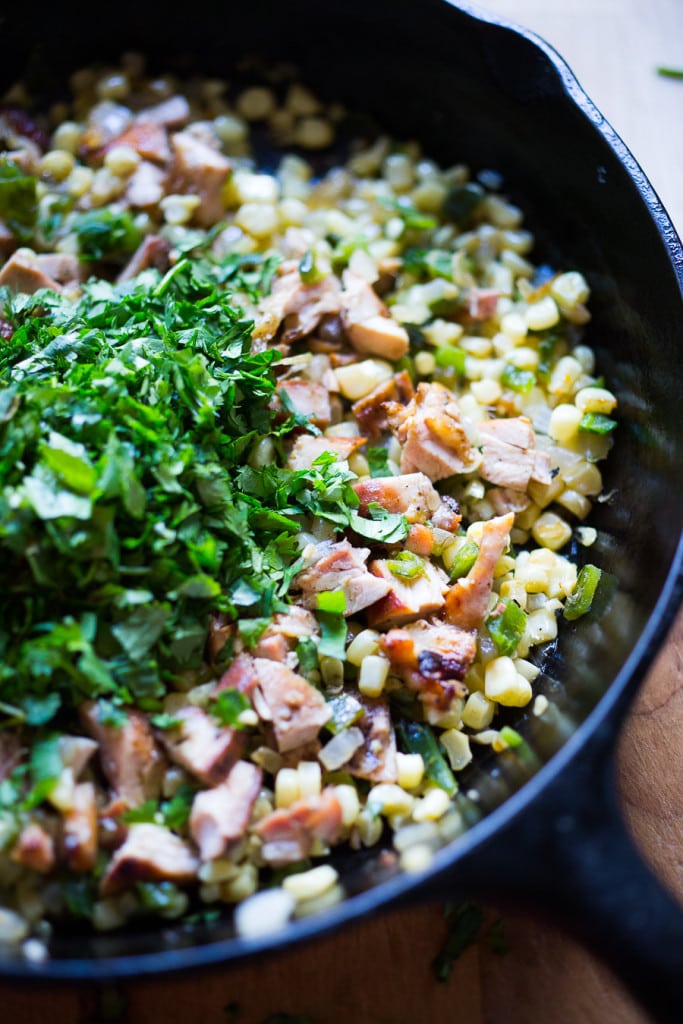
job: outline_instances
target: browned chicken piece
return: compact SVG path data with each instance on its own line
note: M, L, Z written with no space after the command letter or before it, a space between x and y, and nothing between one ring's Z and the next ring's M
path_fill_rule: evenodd
M442 711L447 710L453 698L464 694L465 690L461 681L475 657L477 648L475 635L450 624L439 621L419 621L398 629L393 629L380 638L380 647L391 661L392 671L403 679L409 689L418 693L423 702Z
M301 603L307 608L317 608L318 593L343 591L346 601L344 616L350 616L371 605L389 593L391 586L369 573L366 563L371 549L353 547L347 540L337 542L325 541L316 546L312 564L296 576L292 586L302 591Z
M331 713L322 695L304 678L282 663L262 658L254 658L254 666L258 679L260 699L255 699L256 710L262 719L271 723L278 751L285 752L293 750L315 739L323 725L329 720Z
M324 317L338 312L340 308L340 290L336 277L329 275L317 282L308 284L302 280L297 266L287 265L274 282L270 294L260 303L256 313L253 338L262 345L274 337L283 326L281 341L286 345L310 334L316 329Z
M450 532L455 533L461 524L462 517L458 503L455 499L448 495L443 495L441 499L441 504L432 517L432 525L436 528L442 529Z
M328 787L318 796L308 797L294 802L289 808L275 810L260 821L254 831L263 839L262 855L266 862L273 866L282 866L303 860L310 854L316 839L326 844L332 844L340 837L343 822L341 805L332 787Z
M503 516L493 518L483 524L479 551L475 562L467 575L457 581L449 591L446 598L445 613L447 620L465 630L475 630L479 628L486 614L492 587L495 567L499 559L508 548L510 531L514 523L514 513L510 512Z
M265 658L283 662L290 656L300 638L319 635L319 627L315 616L309 611L295 604L288 613L278 613L267 627L253 650L254 657ZM290 664L290 668L297 665Z
M20 763L22 754L21 742L17 734L0 731L0 782L9 777L14 768Z
M524 492L532 480L548 485L552 480L549 454L536 450L536 437L530 422L526 417L513 417L506 419L493 419L480 424L478 429L482 442L482 460L479 472L482 478L501 487Z
M75 787L71 807L63 813L62 856L69 869L79 873L88 872L95 866L98 849L98 810L94 783L84 782Z
M52 837L38 822L31 822L22 829L10 856L13 861L41 874L46 874L52 870L56 863L55 845Z
M149 161L143 159L128 180L125 195L126 204L136 209L149 210L157 206L165 194L166 172Z
M490 318L496 313L498 301L500 294L497 290L489 288L485 288L471 287L467 295L468 305L468 313L470 318L475 321L484 321Z
M199 862L189 845L165 827L154 824L143 823L130 825L125 841L114 854L100 882L99 891L103 897L114 896L139 882L150 881L169 881L183 883L191 882L196 877Z
M369 394L355 402L352 406L352 411L359 425L360 430L371 437L376 438L389 428L387 413L384 403L393 402L406 404L414 396L414 389L409 375L406 370L402 370L387 381L379 385Z
M291 406L298 415L305 417L318 427L324 428L330 425L332 417L329 391L321 384L301 378L293 377L279 384L277 388L278 399L281 403L280 395L284 391Z
M100 722L96 702L88 702L79 708L79 715L84 728L99 743L99 756L101 767L115 794L130 807L136 807L151 799L157 799L160 793L165 769L164 759L157 745L151 728L145 715L137 710L128 710L125 723L118 727Z
M117 284L130 280L146 269L153 268L163 273L168 269L171 247L169 242L159 235L147 235L117 278Z
M418 385L417 393L406 407L393 402L386 405L390 426L402 447L400 466L402 472L407 473L422 471L433 481L467 471L475 465L475 455L463 426L459 407L454 394L440 383L422 383Z
M103 159L107 152L115 147L124 146L133 150L142 158L158 164L165 165L171 158L171 152L167 130L161 125L150 122L136 121L99 150L97 154L99 158Z
M373 502L378 504L389 513L403 513L409 523L423 523L430 519L440 506L441 498L429 479L424 473L417 472L404 475L365 479L352 485L360 501L360 512L365 516L368 512L368 506Z
M0 270L0 286L5 286L14 292L33 294L44 287L60 293L66 286L77 286L82 278L82 269L77 258L69 254L37 254L25 249L20 249L13 254Z
M504 515L510 512L516 514L523 511L529 507L530 503L530 499L525 493L508 488L498 487L492 487L486 493L486 498L491 504L498 515Z
M225 673L221 677L215 688L215 695L227 689L237 689L250 699L257 688L259 682L252 656L243 652L236 656Z
M285 662L290 653L291 649L285 637L281 634L271 634L267 635L262 635L253 650L254 656L280 662Z
M170 172L173 191L198 195L201 201L195 215L196 222L203 227L210 227L224 215L225 209L222 197L222 191L231 171L232 164L223 154L204 143L188 131L180 131L171 136L171 145L173 156Z
M261 770L250 762L239 760L234 766L223 782L214 788L199 792L194 798L189 821L190 833L200 852L202 861L212 860L224 856L234 844L244 836L249 822L253 805L260 792L262 777Z
M419 523L415 523L410 526L406 539L405 544L406 549L411 552L424 558L429 558L433 552L434 546L434 533L429 527Z
M354 349L363 354L380 356L391 361L399 360L408 352L409 338L406 329L392 318L385 305L365 279L347 269L342 276L344 288L341 294L342 321L350 342Z
M395 783L397 778L396 740L387 700L366 698L359 693L352 694L364 706L365 713L356 724L363 734L365 742L363 747L358 750L344 768L353 776L376 782Z
M174 713L173 717L181 722L177 727L157 731L158 738L169 758L208 785L216 785L224 779L244 752L246 737L242 731L230 726L221 726L206 712L199 707L188 706Z
M180 128L189 120L191 111L188 100L183 95L175 95L152 106L141 109L137 114L135 120L147 124L163 126L169 128Z
M356 437L331 436L317 437L308 434L304 434L296 439L288 458L287 464L290 469L297 471L310 469L314 461L322 455L328 453L332 454L339 460L345 460L366 443L366 438Z
M388 594L368 609L367 620L369 627L382 630L401 625L434 614L443 607L448 586L448 579L445 573L437 566L425 560L423 572L412 579L400 577L391 572L388 560L379 559L369 563L370 572L387 582L390 588Z

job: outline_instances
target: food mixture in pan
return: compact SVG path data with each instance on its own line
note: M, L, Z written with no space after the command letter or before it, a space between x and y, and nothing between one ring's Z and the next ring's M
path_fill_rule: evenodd
M21 85L4 96L0 119L0 939L40 958L55 922L76 916L105 931L145 915L184 919L238 903L237 926L247 936L340 898L343 889L328 854L342 843L356 850L387 840L403 870L418 871L476 816L477 793L457 780L473 759L522 744L507 708L546 713L534 651L557 639L559 622L588 612L601 574L586 557L581 571L567 553L591 547L597 533L586 521L603 485L599 465L611 446L616 400L596 376L593 351L582 340L590 289L580 271L532 263L533 240L495 171L438 165L416 145L379 136L348 147L342 163L330 156L349 125L343 107L324 104L294 80L235 88L220 80L153 77L134 53L117 66L75 73L69 97L40 118ZM254 157L254 137L281 153L264 169Z

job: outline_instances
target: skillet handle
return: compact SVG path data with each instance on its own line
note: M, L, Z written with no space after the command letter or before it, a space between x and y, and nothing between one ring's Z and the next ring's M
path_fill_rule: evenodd
M511 903L510 887L514 884L514 901L563 927L603 960L654 1020L663 1024L679 1024L683 1019L683 909L646 866L628 832L617 806L612 730L608 734L594 735L567 767L525 809L461 864L449 879L458 896L495 898L499 904ZM501 851L505 851L507 886L494 887L490 880L500 878Z

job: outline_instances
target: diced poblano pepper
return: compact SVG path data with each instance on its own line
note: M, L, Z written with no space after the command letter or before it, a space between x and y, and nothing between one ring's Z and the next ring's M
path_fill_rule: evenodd
M602 570L591 564L583 565L579 573L574 591L566 601L563 612L564 618L570 621L576 620L589 612L592 606L595 595L602 576Z

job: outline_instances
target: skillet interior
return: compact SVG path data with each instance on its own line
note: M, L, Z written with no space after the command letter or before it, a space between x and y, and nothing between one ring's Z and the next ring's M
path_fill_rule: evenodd
M120 2L104 38L92 25L92 9L73 5L67 22L62 7L36 14L16 9L5 17L3 87L28 69L36 91L47 94L71 68L118 57L126 48L145 52L160 71L176 65L231 78L235 61L248 52L295 63L318 92L373 116L379 126L400 139L419 138L426 152L443 164L465 161L474 169L493 168L504 173L506 192L525 209L527 223L537 236L537 254L557 267L579 267L591 283L593 320L587 336L609 385L618 394L620 421L616 450L606 464L605 490L614 496L593 511L599 537L589 556L616 578L619 587L599 621L590 618L562 631L559 652L548 652L544 685L561 713L554 728L532 734L521 712L511 722L528 735L544 761L553 754L571 730L585 720L609 686L625 687L624 666L646 628L652 630L654 609L670 577L680 539L683 429L679 393L683 377L681 284L662 233L671 229L648 185L617 140L614 148L605 140L611 132L586 100L587 115L575 104L549 56L523 36L477 20L440 0L394 0L317 4L309 0L279 6L255 0L236 11L211 1L203 5L201 18L165 11L163 26L153 5ZM89 937L66 935L52 943L52 955L72 961L61 973L72 976L93 974L73 960L167 953L156 961L146 960L145 969L161 969L214 959L219 953L186 948L230 939L231 925L219 923L193 930L176 926L144 933ZM515 765L499 761L478 780L488 810L524 781ZM343 865L343 881L350 893L362 891L384 875L381 857L370 852ZM393 883L353 902L359 912L398 891ZM496 828L495 813L468 835L468 846ZM221 942L220 957L240 954L245 945ZM0 973L22 973L17 962L4 961ZM28 969L60 975L59 963ZM457 862L462 841L456 840L448 854ZM132 973L136 964L128 959L116 973ZM298 928L301 935L316 928L313 920ZM326 916L330 924L347 913L338 911ZM658 608L659 617L670 618L673 609Z

